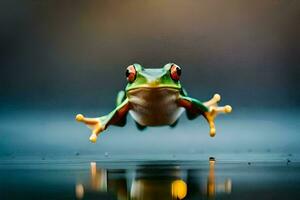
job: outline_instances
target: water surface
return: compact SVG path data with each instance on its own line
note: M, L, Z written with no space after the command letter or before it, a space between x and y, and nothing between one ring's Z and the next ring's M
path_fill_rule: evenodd
M300 194L300 163L294 159L292 155L286 155L287 159L279 156L275 159L263 161L245 156L244 160L229 160L220 154L216 157L206 157L198 155L199 159L181 160L174 155L168 159L146 160L139 159L131 160L112 159L109 154L103 159L93 160L88 156L78 155L70 159L56 158L5 158L1 160L0 169L0 199L120 199L235 199L296 199Z

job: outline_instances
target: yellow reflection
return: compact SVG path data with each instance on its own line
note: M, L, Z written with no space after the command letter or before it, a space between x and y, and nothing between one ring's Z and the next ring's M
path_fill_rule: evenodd
M227 179L225 182L225 191L228 195L229 194L231 193L232 183L231 179Z
M131 199L136 200L143 200L162 199L166 200L168 199L172 200L171 188L172 184L172 180L164 180L153 178L142 178L137 180L138 179L133 180L131 188L130 195Z
M232 189L232 183L231 179L226 179L225 182L217 183L215 179L215 162L216 164L215 158L211 157L209 159L209 172L207 182L207 187L206 189L207 195L209 198L213 198L215 197L217 193L223 193L230 194Z
M82 199L84 195L84 188L82 184L76 184L75 191L77 200L78 199Z
M182 199L186 196L187 192L187 184L182 180L176 180L172 182L172 191L171 191L173 198L178 199Z
M91 171L91 176L94 177L95 177L97 173L97 169L96 162L91 162L90 165L91 169L90 167Z
M208 197L214 197L215 195L215 178L214 169L215 163L215 159L211 157L209 160L209 173L207 185L207 191Z
M107 189L107 177L106 170L100 169L101 170L97 170L97 167L96 162L92 162L90 163L91 169L90 167L91 179L91 186L92 190L97 191L106 191Z

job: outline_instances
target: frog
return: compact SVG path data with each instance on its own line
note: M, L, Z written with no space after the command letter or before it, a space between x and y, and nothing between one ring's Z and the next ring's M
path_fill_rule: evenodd
M215 118L222 113L230 113L232 109L231 105L219 106L218 103L221 99L220 94L214 94L212 98L203 102L195 98L189 96L187 92L182 86L180 80L182 73L181 67L174 63L167 63L161 68L145 68L139 64L133 64L128 66L125 73L127 81L127 85L124 90L119 91L116 100L116 108L106 115L100 117L90 118L80 114L76 114L76 120L85 124L90 128L92 133L88 139L95 144L100 133L107 129L110 125L119 126L125 126L128 113L129 113L135 122L138 129L143 130L148 127L165 126L175 127L182 113L186 112L187 119L191 120L195 119L199 116L203 116L209 124L209 134L212 138L216 135Z

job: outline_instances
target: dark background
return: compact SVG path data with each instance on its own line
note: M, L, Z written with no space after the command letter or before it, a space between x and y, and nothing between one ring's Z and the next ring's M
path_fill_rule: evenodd
M52 1L33 0L29 1L0 1L0 110L0 133L2 137L0 144L0 153L37 153L85 151L111 151L152 152L152 144L158 144L160 152L180 151L197 152L213 149L236 151L280 151L298 149L299 134L298 133L300 97L300 25L300 2L296 0L247 0L153 1ZM205 101L217 92L221 94L224 104L231 104L235 110L231 115L220 117L217 127L219 132L214 139L209 138L207 125L202 119L189 123L184 117L179 127L171 131L167 128L151 128L144 134L139 134L131 120L126 128L113 128L104 133L100 144L93 145L88 142L88 130L80 124L74 122L75 113L82 113L91 116L103 115L114 107L116 93L126 85L125 70L129 64L138 63L149 68L161 67L168 62L174 62L183 68L182 83L192 97ZM181 133L189 128L189 133Z

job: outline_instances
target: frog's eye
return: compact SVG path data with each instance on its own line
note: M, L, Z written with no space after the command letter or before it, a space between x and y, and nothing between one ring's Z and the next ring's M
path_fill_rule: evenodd
M134 66L132 65L131 65L127 67L126 74L127 81L131 83L135 80L136 76L136 70Z
M181 68L175 64L173 64L170 69L170 75L173 80L178 81L180 78L181 72Z

